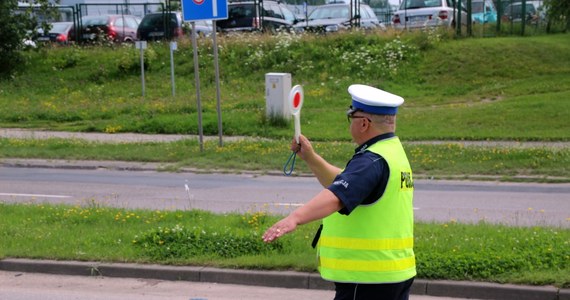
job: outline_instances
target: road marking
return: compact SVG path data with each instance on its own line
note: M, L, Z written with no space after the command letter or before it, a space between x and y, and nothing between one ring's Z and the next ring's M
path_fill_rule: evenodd
M299 207L303 205L303 203L275 203L276 206L290 206Z
M71 198L71 196L59 195L53 195L35 194L25 194L7 193L0 193L0 196L6 196L25 197L33 197L52 198Z
M303 205L303 203L276 203L273 205L278 206L290 206L299 207ZM413 210L418 210L421 208L417 207L413 207Z

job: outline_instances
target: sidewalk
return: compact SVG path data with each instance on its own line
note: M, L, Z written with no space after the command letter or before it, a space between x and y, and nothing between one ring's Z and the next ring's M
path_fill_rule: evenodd
M0 263L0 270L9 271L66 275L116 277L198 282L273 287L319 290L333 290L333 285L329 282L322 280L318 274L301 272L285 271L261 271L226 269L206 267L176 266L89 262L18 259L2 259ZM560 289L550 286L535 286L508 285L489 283L457 281L436 281L416 279L412 288L412 294L439 297L446 297L472 299L515 300L570 300L570 289Z
M54 131L48 131L32 129L6 128L2 128L0 131L0 137L8 138L31 139L44 139L53 138L76 139L91 141L117 143L153 142L172 142L187 139L194 139L198 140L200 136L194 135L166 134L151 134L129 133L110 133L88 132L76 132ZM231 137L225 136L221 138L225 141L234 141L249 138L251 137ZM218 140L219 136L203 136L203 141L214 140Z
M32 129L8 128L2 128L0 131L0 138L40 139L57 138L81 139L91 141L118 143L151 142L172 142L185 139L199 139L198 135L162 134L117 133L99 133L51 131ZM526 142L512 141L409 141L408 144L459 144L465 146L513 147L518 148L542 147L555 148L570 148L570 142L540 142L530 141ZM258 138L239 136L223 136L222 141L234 141L246 139L262 139ZM203 136L203 141L214 140L218 140L219 136Z

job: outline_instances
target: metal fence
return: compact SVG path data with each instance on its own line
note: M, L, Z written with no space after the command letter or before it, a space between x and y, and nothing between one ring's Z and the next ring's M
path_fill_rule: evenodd
M82 3L71 6L73 12L74 32L79 33L74 36L76 42L81 42L82 38L81 29L83 26L82 18L85 16L102 15L131 15L140 18L149 13L160 11L166 12L169 9L162 3L153 3L149 2L143 3L127 3L129 2L119 3L110 2L108 3L92 3L88 4ZM167 22L166 27L169 27L169 22Z
M505 35L524 35L542 33L546 32L548 22L547 18L546 9L542 0L455 0L457 7L463 7L467 14L467 19L464 26L455 28L457 35L466 36L481 36L483 37ZM464 22L457 20L457 25ZM462 14L458 14L459 19Z
M507 35L530 35L567 30L567 24L558 24L550 22L543 0L452 0L455 8L461 7L466 13L466 20L461 20L462 14L456 13L457 19L453 29L458 36L489 37ZM81 17L88 15L117 14L133 15L143 18L147 13L159 11L170 12L172 2L180 4L180 0L166 0L166 2L155 3L151 2L131 3L127 1L120 3L114 2L104 3L76 4L72 6L58 6L59 13L56 19L48 21L64 21L73 22L75 33L81 26ZM388 28L392 27L392 16L399 6L393 1L404 1L402 0L359 0L371 6L380 21ZM318 5L298 5L299 0L288 0L288 5L297 15L301 15L305 8L309 12ZM80 40L80 35L75 35L76 41ZM343 0L347 1L357 1L355 0Z
M563 31L565 28L565 24L561 24L557 29L556 24L549 23L546 8L544 4L544 0L452 0L453 4L455 8L462 7L463 15L455 11L456 19L454 30L458 36L472 36L487 37L505 35L529 35L545 33L553 29ZM404 0L359 0L369 5L374 11L379 21L383 23L388 28L392 27L392 20L394 12L398 10L399 4ZM288 5L296 14L300 14L305 6L309 13L316 5L310 5L306 6L298 4L299 0L288 0Z

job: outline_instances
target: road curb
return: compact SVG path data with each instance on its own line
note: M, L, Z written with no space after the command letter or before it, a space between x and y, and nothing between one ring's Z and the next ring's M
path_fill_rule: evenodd
M186 167L180 167L173 163L134 162L124 161L101 161L79 160L42 159L29 159L7 158L2 158L0 161L0 166L4 167L21 168L67 169L76 170L94 170L101 169L123 171L167 171L183 173L209 174L216 173L250 174L255 175L268 175L283 176L282 171L253 171L217 169L202 169ZM308 173L306 174L297 174L294 176L303 177L314 176Z
M288 271L271 271L224 269L208 267L152 265L140 264L67 261L40 260L8 258L0 260L0 270L16 272L43 273L60 275L93 276L150 279L178 281L206 282L210 283L233 284L302 289L329 290L335 289L333 284L320 278L316 273ZM453 297L498 300L570 300L570 289L561 289L551 286L524 286L520 285L457 281L416 279L412 288L412 294L440 297Z

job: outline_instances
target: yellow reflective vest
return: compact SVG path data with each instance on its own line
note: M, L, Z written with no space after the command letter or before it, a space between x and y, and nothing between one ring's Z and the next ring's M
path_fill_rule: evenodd
M379 141L365 150L380 154L387 162L390 170L390 174L385 192L378 201L368 205L360 205L351 212L348 216L335 213L323 219L323 228L318 244L319 272L324 279L336 282L357 283L395 283L407 280L416 275L415 258L413 250L413 183L411 167L400 141L397 137Z

